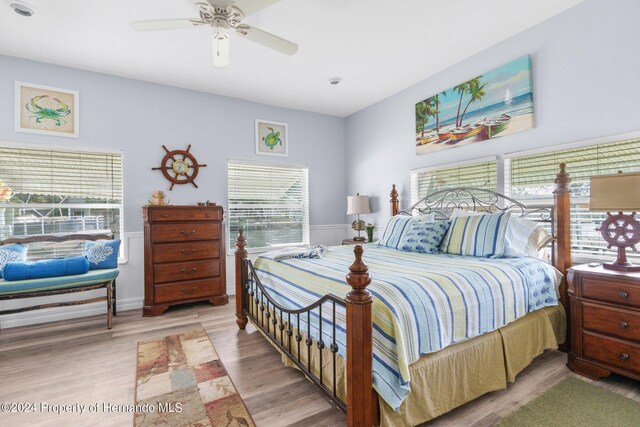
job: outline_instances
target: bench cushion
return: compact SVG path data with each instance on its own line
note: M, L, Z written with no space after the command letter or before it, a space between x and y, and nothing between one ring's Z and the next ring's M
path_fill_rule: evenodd
M75 257L59 258L34 261L8 262L2 270L4 280L11 281L19 281L31 279L39 279L51 277L59 277L83 274L89 272L89 262L85 257L81 256Z
M114 279L119 275L118 269L102 269L100 270L91 270L84 274L69 276L54 277L15 281L10 281L0 280L0 296L5 295L49 290L71 288L100 283Z

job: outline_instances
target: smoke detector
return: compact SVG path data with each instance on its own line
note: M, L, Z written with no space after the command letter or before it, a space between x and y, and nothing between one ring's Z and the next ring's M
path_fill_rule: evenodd
M338 76L333 77L329 78L329 83L332 85L338 85L342 80L342 78Z
M28 4L22 1L18 0L4 0L18 15L25 17L29 17L33 16L36 12L34 8Z

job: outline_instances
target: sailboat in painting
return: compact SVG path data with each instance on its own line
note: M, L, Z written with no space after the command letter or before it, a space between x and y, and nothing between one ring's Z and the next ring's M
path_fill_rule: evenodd
M509 89L510 88L507 88L505 94L504 104L508 104L512 102L512 98L511 93Z

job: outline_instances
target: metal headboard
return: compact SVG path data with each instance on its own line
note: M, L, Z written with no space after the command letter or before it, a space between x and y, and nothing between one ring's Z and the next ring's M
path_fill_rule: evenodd
M400 211L409 215L434 213L437 220L449 219L454 209L487 213L510 211L514 214L537 222L550 223L553 231L554 206L529 206L503 194L482 188L466 187L457 187L440 190L427 195L416 203L408 211Z

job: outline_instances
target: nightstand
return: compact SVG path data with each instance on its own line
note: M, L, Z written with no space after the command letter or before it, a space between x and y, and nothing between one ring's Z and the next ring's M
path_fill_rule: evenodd
M596 379L607 376L613 372L640 380L640 273L626 273L605 269L601 266L595 267L582 265L569 269L567 276L570 305L571 350L568 356L567 366L573 371L592 379Z
M353 245L364 244L368 242L366 240L362 241L356 241L352 239L345 239L342 241L342 245Z

